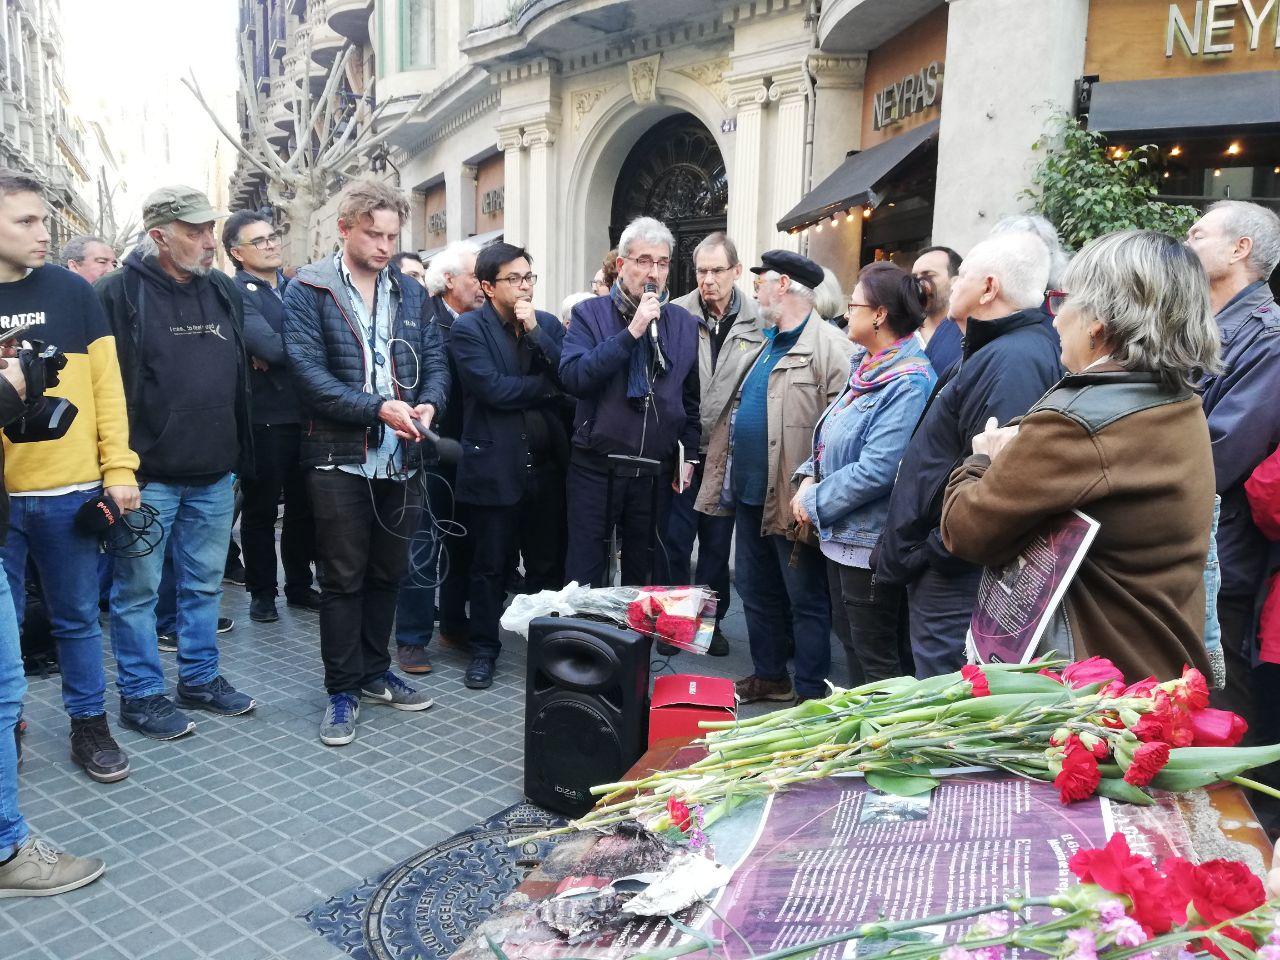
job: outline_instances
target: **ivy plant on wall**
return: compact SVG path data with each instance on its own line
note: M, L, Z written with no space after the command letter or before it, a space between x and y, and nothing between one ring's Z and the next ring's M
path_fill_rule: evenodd
M1023 193L1040 213L1057 227L1063 244L1073 250L1106 233L1124 229L1150 229L1181 237L1200 214L1193 206L1166 203L1157 197L1159 149L1149 144L1128 151L1108 150L1103 134L1086 129L1080 121L1063 113L1051 119L1047 132L1032 147L1043 155L1033 177L1033 187Z

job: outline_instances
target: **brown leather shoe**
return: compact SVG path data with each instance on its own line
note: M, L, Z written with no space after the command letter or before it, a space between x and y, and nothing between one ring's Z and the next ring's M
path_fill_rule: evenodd
M780 680L766 680L752 675L735 682L735 692L740 703L745 704L761 701L790 702L795 696L791 681L787 678Z
M401 670L410 674L426 674L431 672L433 668L426 647L421 645L413 645L397 644L397 660Z

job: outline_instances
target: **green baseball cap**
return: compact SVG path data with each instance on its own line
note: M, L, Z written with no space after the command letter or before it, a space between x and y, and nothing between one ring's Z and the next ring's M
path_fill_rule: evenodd
M195 224L208 223L228 216L227 212L215 210L205 194L188 186L177 185L160 188L149 195L143 204L143 229L148 229L178 220Z

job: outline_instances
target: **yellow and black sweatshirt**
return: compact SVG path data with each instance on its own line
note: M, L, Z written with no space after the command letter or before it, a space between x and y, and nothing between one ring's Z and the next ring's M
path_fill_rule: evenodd
M53 344L67 355L67 363L59 377L59 384L47 390L47 395L67 398L79 410L66 435L58 440L14 444L4 437L4 484L10 494L30 493L99 482L106 486L134 484L139 461L129 444L129 429L120 368L115 343L99 298L85 280L60 266L48 265L34 269L22 280L0 284L0 329L30 328L23 338Z

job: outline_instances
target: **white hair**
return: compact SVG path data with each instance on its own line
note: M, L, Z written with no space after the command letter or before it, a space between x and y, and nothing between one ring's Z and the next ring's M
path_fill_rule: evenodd
M457 276L463 272L463 261L465 257L478 255L480 247L470 239L452 242L431 258L425 272L424 281L430 296L443 294L446 288L446 277Z
M788 275L789 282L786 293L801 298L816 308L818 294L815 289L801 283ZM780 279L782 274L771 270L762 275L767 279ZM844 311L842 303L840 312Z
M1024 214L1002 218L991 230L991 236L1007 233L1030 233L1040 238L1048 250L1050 259L1049 276L1046 289L1060 289L1062 277L1070 260L1070 256L1063 247L1057 231L1050 221L1043 216L1032 214Z
M999 281L1001 297L1016 310L1025 310L1040 306L1044 299L1050 268L1050 254L1044 243L1036 234L1024 232L1005 232L993 236L975 246L964 260L961 269L962 273L996 277Z
M594 298L595 294L584 292L576 292L570 294L562 301L559 314L561 322L566 328L569 326L573 309L578 304L586 300Z
M1223 211L1223 232L1234 242L1246 236L1254 241L1248 263L1255 279L1268 279L1280 262L1280 214L1260 205L1238 200L1220 200L1209 206L1205 214Z
M838 279L830 269L823 267L824 280L815 290L815 310L825 319L837 318L845 314L846 306L844 293Z
M668 246L669 256L675 253L675 243L673 235L666 225L657 219L649 217L640 217L630 222L621 234L617 247L618 257L627 257L634 243L639 242L651 245L662 244Z

